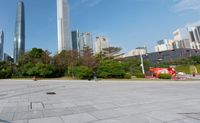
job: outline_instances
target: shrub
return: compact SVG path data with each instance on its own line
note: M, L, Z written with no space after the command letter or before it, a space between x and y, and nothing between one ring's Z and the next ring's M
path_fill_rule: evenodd
M138 73L134 75L138 78L145 78L145 75L141 73Z
M124 78L125 74L125 70L123 68L123 64L120 63L120 62L113 60L103 60L100 64L100 65L97 69L97 76L100 78Z
M12 75L12 68L11 64L10 64L6 62L0 62L0 79L6 79L11 77Z
M131 79L131 75L132 76L130 73L126 73L124 77L126 79Z
M189 74L190 74L190 65L180 65L182 66L178 66L174 69L178 72L183 72Z
M80 66L75 68L74 67L73 72L75 76L76 77L80 79L91 79L93 77L93 73L91 69L85 66Z
M171 79L173 77L171 75L167 74L161 74L157 77L160 79Z

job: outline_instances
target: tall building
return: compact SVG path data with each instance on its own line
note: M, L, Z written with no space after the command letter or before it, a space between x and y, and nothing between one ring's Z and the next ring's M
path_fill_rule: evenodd
M3 51L4 39L4 35L3 31L0 31L0 61L3 61L3 56L4 52Z
M83 33L82 33L80 38L79 47L80 51L82 51L84 47L88 47L92 49L93 51L93 41L91 33L87 32Z
M190 29L189 31L190 39L192 47L192 49L200 49L200 26L195 26L197 27L192 27L191 31Z
M98 53L102 52L103 49L109 47L108 38L107 38L103 36L97 36L95 39L95 52Z
M72 50L72 43L71 39L70 24L69 9L69 5L68 0L57 0L57 21L58 37L58 53L59 53L63 50Z
M71 36L72 34L72 49L75 51L79 51L79 46L78 46L80 38L79 31L77 30L74 31L73 30Z
M14 61L16 64L22 54L25 52L25 16L24 3L21 1L20 0L17 4L17 8L16 19L15 28L14 43L14 55L13 53L14 59Z

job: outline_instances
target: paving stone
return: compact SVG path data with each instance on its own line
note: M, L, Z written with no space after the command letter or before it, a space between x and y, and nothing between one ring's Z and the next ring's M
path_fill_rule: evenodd
M148 113L148 116L152 117L152 118L160 120L166 122L178 120L185 119L186 117L182 115L173 113L174 112L160 111L155 111Z
M89 113L98 119L102 120L103 119L115 118L123 115L123 114L116 110L103 110L99 111L91 112Z
M83 114L77 114L73 115L63 116L61 117L65 123L86 123L98 120L96 118L86 113L81 113Z
M35 119L29 120L29 123L65 123L60 119L62 118L56 117L49 117L49 118Z
M13 120L14 114L15 113L0 113L0 120L11 121Z
M92 123L124 123L126 122L122 122L118 120L110 119L108 120L102 120L94 122ZM133 122L134 121L130 122L133 123ZM138 121L138 123L139 123L139 122Z
M142 115L132 115L118 118L120 122L121 121L123 123L134 123L132 122L137 123L162 123L164 122L150 117L144 114L140 114Z
M43 118L44 116L42 111L31 111L27 112L16 112L14 115L13 121L14 120L19 120L30 119Z
M170 122L167 123L200 123L200 120L199 120L188 118L189 119L178 120Z

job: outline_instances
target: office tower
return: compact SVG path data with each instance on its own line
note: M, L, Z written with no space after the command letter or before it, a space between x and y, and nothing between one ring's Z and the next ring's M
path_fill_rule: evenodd
M14 43L14 55L13 53L14 58L14 62L17 63L20 57L25 51L25 16L24 3L21 1L20 0L17 4L17 10L16 19L15 28Z
M155 51L158 52L164 51L168 50L168 49L167 45L168 47L167 43L168 45L168 40L166 39L162 40L157 41L157 45L155 47Z
M200 49L200 26L195 26L197 27L192 27L192 28L189 32L191 44L192 45L192 49Z
M82 32L79 45L80 49L79 47L80 51L82 51L84 47L88 47L92 49L93 51L93 41L91 33L87 32L83 33Z
M70 29L70 22L69 11L69 7L68 0L57 0L57 21L58 37L58 53L59 53L63 50L72 50L71 34Z
M109 46L108 42L108 38L107 38L103 36L97 36L95 39L95 52L97 53L101 53L104 48L108 48Z
M4 52L3 51L4 39L4 35L3 31L0 31L0 61L3 61L3 56Z
M77 30L74 31L73 30L71 36L72 34L72 49L75 51L79 51L78 45L79 43L80 36L79 35L79 31Z

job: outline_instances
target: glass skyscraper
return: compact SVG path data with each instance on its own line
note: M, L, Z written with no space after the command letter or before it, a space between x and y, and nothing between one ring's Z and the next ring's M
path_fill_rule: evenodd
M17 63L20 57L25 51L25 16L24 3L21 1L20 0L17 4L17 8L16 19L15 28L14 43L14 55L13 53L14 58L14 62Z
M63 50L72 50L72 46L70 26L69 8L69 5L68 0L57 0L57 17L58 21L57 19L58 36L58 53L59 53Z
M72 49L75 51L79 51L78 45L79 43L80 38L79 31L77 30L73 31L72 32Z
M3 56L4 52L3 51L4 39L4 35L3 31L0 31L0 61L3 61Z

